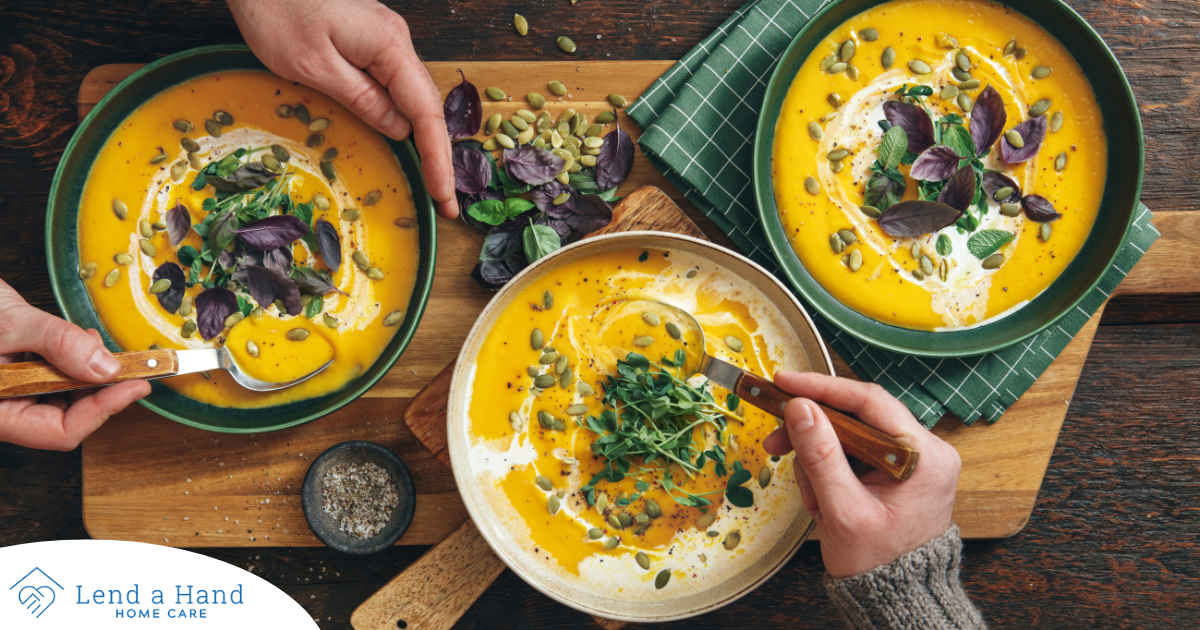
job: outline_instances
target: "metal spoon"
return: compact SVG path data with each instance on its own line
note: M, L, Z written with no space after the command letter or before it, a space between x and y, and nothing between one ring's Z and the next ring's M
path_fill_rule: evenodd
M707 352L706 336L699 322L689 313L673 305L640 297L608 300L597 308L606 312L601 328L631 312L649 312L658 315L663 324L671 323L678 327L688 358L683 368L686 375L700 374L737 395L742 400L774 416L783 418L786 403L795 397L783 391L772 382L713 356ZM842 412L818 403L831 422L846 453L877 469L884 470L898 479L909 479L919 459L919 452L900 443L891 437Z
M229 351L223 348L181 350L163 349L118 353L113 354L121 364L121 370L116 378L105 385L136 379L156 380L162 378L218 369L226 370L236 382L248 389L258 391L274 391L300 383L318 374L332 363L332 359L314 371L299 378L284 382L269 382L253 378L242 371ZM0 365L0 399L12 397L40 395L99 386L95 383L73 379L44 360Z

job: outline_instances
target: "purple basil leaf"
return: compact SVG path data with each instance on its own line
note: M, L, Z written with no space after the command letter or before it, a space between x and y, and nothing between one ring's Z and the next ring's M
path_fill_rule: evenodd
M619 127L605 136L599 154L596 159L596 184L600 190L608 190L624 182L630 174L634 158L635 150L630 136Z
M482 121L482 110L481 101L477 88L466 80L464 74L459 70L462 82L448 93L444 102L443 110L448 132L451 139L458 139L472 136L479 132Z
M566 215L574 211L576 207L577 197L575 189L554 180L532 190L532 199L539 210L551 214L554 218L561 219ZM553 204L553 199L563 193L569 193L571 197L565 202L557 206Z
M613 207L597 195L587 194L579 197L576 212L569 215L565 218L565 222L573 229L579 232L586 233L593 232L607 226L613 220Z
M1007 115L1002 98L994 88L989 85L979 94L970 116L970 132L977 151L977 156L981 157L988 153L995 142L1002 134L1007 121Z
M506 198L498 191L489 188L478 194L466 194L456 190L456 195L460 211L460 217L463 221L483 234L487 234L493 226L489 225L471 217L467 211L470 206L480 201L489 200L503 200Z
M1002 161L1006 164L1012 164L1024 162L1032 158L1038 153L1041 144L1045 137L1047 129L1047 121L1044 115L1027 120L1014 128L1023 137L1024 145L1021 149L1017 149L1007 142L1007 137L1001 141L1001 153Z
M342 257L339 231L324 219L319 219L316 225L316 232L322 260L334 273L338 271Z
M236 295L228 289L216 287L204 290L195 300L198 330L205 341L214 338L224 330L225 319L238 310L238 303Z
M293 265L293 255L291 246L287 246L272 250L264 253L262 265L270 269L277 271L286 275L290 272Z
M219 191L230 193L242 192L262 187L278 175L260 163L254 162L239 166L229 177L221 178L214 174L205 175L205 181Z
M181 267L173 262L166 262L158 266L152 276L152 280L156 282L164 278L170 280L171 284L167 291L158 294L158 300L161 306L169 313L176 313L181 305L187 280Z
M289 245L302 237L310 231L309 226L301 219L292 215L276 215L253 221L234 231L247 246L260 251L268 251Z
M503 153L504 164L509 177L521 183L533 185L540 185L553 180L564 169L565 161L544 148L540 148L527 145L514 149L505 149Z
M333 292L346 294L335 287L331 279L327 273L315 270L310 267L296 266L289 277L294 281L301 292L312 295L324 295Z
M965 211L975 199L977 191L975 173L971 166L967 165L957 171L947 182L940 194L937 201L960 211Z
M566 221L550 217L548 214L541 214L534 221L534 225L546 225L555 231L559 236L564 245L572 234L572 229Z
M904 201L890 207L879 217L878 221L882 229L891 236L900 237L914 237L932 233L953 224L963 212L944 203L933 201Z
M238 268L249 264L260 265L264 264L264 253L258 251L244 249L242 243L236 243L231 251L222 251L217 258L217 262L223 268L231 272L235 271Z
M471 273L471 277L483 288L490 291L497 291L516 275L508 269L504 261L480 261L474 268Z
M922 108L912 104L895 101L889 101L884 103L883 107L885 115L889 123L904 130L909 139L908 152L919 154L934 145L934 133L932 120L927 112Z
M241 268L234 275L234 279L246 286L248 291L258 304L264 308L269 307L277 298L283 301L289 315L298 315L302 309L299 289L295 281L283 273L263 266L250 265Z
M453 165L456 191L467 194L479 194L485 191L492 178L491 164L482 152L456 144L453 149Z
M958 165L963 156L959 156L953 149L947 146L935 146L921 153L914 162L910 172L910 176L917 179L933 182L947 180L959 170Z
M984 171L982 178L982 186L989 199L994 198L995 192L1003 188L1008 187L1013 188L1013 194L1007 198L1002 200L996 200L1000 203L1014 202L1022 197L1020 186L1015 181L1006 176L1002 173L994 171Z
M166 213L165 220L171 245L176 248L186 237L191 228L191 215L187 208L182 203L177 201L177 205Z
M1021 204L1025 211L1027 217L1034 221L1043 223L1054 221L1062 217L1056 210L1051 202L1042 196L1036 195L1028 195L1021 200Z

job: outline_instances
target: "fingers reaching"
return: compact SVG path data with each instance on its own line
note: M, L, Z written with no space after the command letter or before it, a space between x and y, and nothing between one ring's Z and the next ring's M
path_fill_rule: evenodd
M74 449L82 440L93 432L113 414L150 393L150 384L138 379L98 389L76 400L67 408L65 398L54 398L43 404L38 404L31 398L19 398L0 401L0 440L34 448L67 451Z
M809 483L817 499L835 500L838 505L850 505L870 501L871 497L851 469L832 426L822 410L814 402L804 399L792 399L785 409L785 427L795 455L797 480Z
M782 371L775 375L775 383L790 393L824 403L834 408L856 415L861 421L893 437L918 436L927 433L904 404L889 394L878 385L814 373Z
M71 377L91 382L102 383L111 379L120 371L120 365L116 358L104 347L97 334L90 334L79 327L30 306L17 296L14 301L4 304L4 323L0 325L0 354L25 351L39 355Z

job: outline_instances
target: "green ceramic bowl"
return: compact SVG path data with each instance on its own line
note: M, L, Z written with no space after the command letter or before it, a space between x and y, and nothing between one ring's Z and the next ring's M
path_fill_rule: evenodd
M77 218L83 188L93 163L106 140L129 114L160 92L192 78L221 71L242 70L268 71L245 46L211 46L180 52L147 65L113 88L81 123L68 144L52 182L47 211L45 243L53 292L66 319L80 326L99 330L107 346L114 351L121 350L102 326L82 282L78 277ZM227 433L257 433L288 428L322 417L357 399L389 371L408 345L422 317L433 282L436 253L435 211L422 179L419 158L411 142L389 142L411 186L418 214L420 258L416 283L404 322L374 365L339 391L317 398L267 408L241 409L213 406L186 397L160 383L153 383L152 393L140 403L160 414L192 427Z
M1114 262L1132 222L1141 192L1144 162L1144 145L1141 123L1134 96L1120 65L1102 39L1077 13L1060 0L1006 0L1002 3L1032 18L1061 41L1079 63L1097 95L1108 141L1107 182L1095 226L1076 258L1049 288L1013 315L968 330L940 332L921 331L892 326L867 317L845 306L819 285L796 256L779 220L771 179L772 146L780 108L796 74L815 46L845 21L870 8L883 4L887 0L843 0L834 2L815 15L784 52L768 84L758 124L754 150L754 176L758 206L769 242L792 284L815 309L843 331L871 345L906 354L930 357L970 356L996 351L1041 332L1080 302L1097 284Z

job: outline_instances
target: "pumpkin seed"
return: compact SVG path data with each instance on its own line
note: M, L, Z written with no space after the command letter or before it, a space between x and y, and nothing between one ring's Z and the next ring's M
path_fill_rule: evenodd
M176 130L182 133L189 133L194 129L193 124L186 120L180 119L173 122L173 125Z
M603 542L602 548L607 551L610 551L618 546L619 542L619 539L615 537L609 537Z
M910 70L919 75L924 75L932 73L932 68L925 61L918 59L914 59L909 62L908 66Z
M274 306L281 315L286 313L287 309L282 299L277 299L272 302Z
M552 365L556 362L559 357L559 353L553 350L547 349L547 352L541 355L538 362L542 365Z
M952 49L958 46L958 42L954 36L944 33L938 33L935 37L935 42L943 48Z
M1039 239L1043 242L1049 242L1052 232L1052 228L1050 223L1043 223L1039 229Z
M509 422L514 431L521 431L524 426L524 422L522 417L518 413L514 412L510 412L509 417Z
M940 95L942 99L947 100L954 100L959 94L959 90L956 86L948 84L942 90Z
M914 260L919 261L922 254L920 248L919 243L913 242L911 246L911 254Z
M222 134L222 130L220 124L211 119L207 119L204 124L206 132L213 138L219 138Z
M515 115L510 118L509 122L518 132L523 131L530 129L529 123L522 118Z
M551 495L548 500L547 508L550 515L552 516L556 515L559 510L561 506L561 502L559 497L555 495Z
M307 126L308 131L315 133L323 131L329 128L331 124L330 120L326 118L319 118L311 121Z
M194 298L191 296L185 296L182 300L178 312L181 317L187 317L192 313L194 302Z
M943 259L939 266L939 277L943 282L947 281L948 275L948 267L949 267L947 259Z
M364 253L360 251L355 251L352 255L352 260L359 269L364 271L370 267L370 261L368 256Z
M642 319L650 326L658 326L661 322L660 316L655 313L646 311L641 314Z
M225 111L216 111L213 116L213 119L222 126L229 126L233 125L234 121L233 117Z
M104 282L104 287L111 287L116 284L120 277L120 269L114 269L105 276Z
M1007 141L1013 148L1020 149L1025 146L1024 138L1021 136L1020 132L1015 129L1005 132L1005 137Z
M956 65L962 72L969 72L971 67L970 59L966 52L960 50L955 56Z
M697 269L692 269L691 271L690 269L686 275L686 278L690 279L695 277L698 273Z
M623 512L617 515L618 521L622 528L626 528L630 526L633 522L632 516L627 513Z
M1067 162L1067 155L1064 151L1057 156L1055 160L1054 165L1056 172L1061 172L1065 169Z
M925 275L923 271L919 269L912 271L912 275L915 280L919 282L925 280Z
M965 112L968 113L973 110L973 102L969 95L965 93L960 93L956 100L957 105Z
M497 87L488 87L485 91L486 95L494 101L500 101L505 99L506 95L504 91Z
M138 225L138 229L139 233L142 237L147 239L152 237L154 233L152 228L149 222L145 220L139 220Z
M871 218L877 218L881 215L881 211L877 208L867 205L863 205L865 206L860 206L860 211L865 215Z
M830 67L828 72L831 74L838 74L844 72L849 67L847 63L843 62L837 62Z
M322 315L323 322L327 327L336 329L339 324L338 320L330 314L326 313Z
M922 256L920 263L922 270L926 276L930 276L933 274L934 268L932 260L927 256Z
M591 396L595 393L593 388L585 382L579 381L577 384L577 392L582 396Z
M513 23L515 28L519 35L524 36L528 35L528 23L526 19L519 14L514 14Z
M308 338L309 334L308 330L301 328L295 328L290 330L286 334L286 338L293 341L302 341ZM233 314L238 316L238 313Z
M839 94L835 93L832 93L827 96L827 100L830 105L835 109L840 108L843 103L843 101Z
M385 318L383 322L383 326L394 326L400 323L405 318L405 312L401 310L396 310L389 313Z
M1044 66L1038 66L1033 69L1032 74L1033 79L1043 79L1049 76L1052 72L1051 68Z
M769 485L772 479L772 472L770 468L766 466L763 466L758 473L758 480L760 487L765 488Z
M330 206L330 202L323 194L319 193L315 193L312 198L313 204L319 209L325 211L329 210Z
M648 556L643 552L640 551L636 554L635 559L637 563L642 569L647 570L650 568L650 562Z
M567 369L568 363L568 358L564 355L559 355L558 359L554 363L554 367L555 373L561 375Z
M234 312L225 318L223 324L225 328L231 328L241 321L244 317L243 313L238 312ZM304 333L307 335L307 332Z
M960 91L970 90L978 88L981 84L980 79L967 79L959 84Z
M647 347L653 344L654 338L650 336L640 336L635 338L633 342L635 346L640 347Z
M856 51L856 43L852 40L846 40L839 48L838 55L838 59L842 62L848 63L853 58Z
M1012 217L1017 217L1020 213L1020 206L1015 203L1002 203L1000 206L1000 212L1003 216Z
M1015 38L1008 42L1003 50L1003 56L1007 56L1012 55L1016 47L1017 42Z
M848 245L854 244L857 240L856 234L851 230L847 229L843 229L836 232L842 241Z
M97 270L98 266L96 263L88 263L81 266L79 270L79 278L84 281L89 280L94 276ZM130 259L131 263L132 259Z
M875 41L879 38L879 33L877 29L873 28L868 28L860 31L859 35L864 41L871 42Z
M563 51L567 53L574 53L576 50L576 45L572 40L564 36L557 37L557 46Z
M818 195L820 192L820 184L814 177L810 176L805 179L805 188L809 194L814 195Z
M556 178L558 182L564 185L569 185L570 181L569 174L568 172L564 172L559 174Z
M553 293L549 290L545 290L543 294L543 307L546 309L551 309L554 303L554 297Z
M835 173L839 173L843 170L844 166L843 162L839 161L830 162L830 169Z
M838 148L832 151L827 154L827 159L831 161L838 161L843 159L849 155L849 152L845 149Z
M670 580L671 574L668 569L664 569L659 572L655 579L655 587L660 590L666 586Z
M714 523L716 519L716 512L709 512L702 515L697 521L696 526L702 530L706 529Z
M548 88L551 93L558 96L565 96L568 91L564 84L558 81L549 81Z
M152 242L146 239L139 239L139 248L142 252L144 254L149 257L154 257L156 253L156 249Z
M556 380L553 375L543 374L534 379L534 385L540 389L547 389L554 386Z
M363 206L373 206L380 200L382 196L382 192L379 190L373 190L368 192L363 199Z
M184 322L181 328L181 337L185 338L190 338L195 332L197 328L196 322L192 320L188 320Z
M200 170L204 167L199 157L196 153L192 152L187 152L186 157L188 162L191 167L196 170Z
M808 131L811 138L815 140L819 141L823 139L823 131L819 123L815 121L810 121L808 127Z
M896 54L893 48L887 46L881 54L881 64L884 69L890 69L894 63Z
M724 339L725 343L730 350L735 353L740 353L744 350L744 345L742 341L736 337L732 336L726 336Z
M579 159L579 163L584 167L592 167L596 165L597 161L596 156L584 155Z
M412 218L403 217L395 220L394 223L397 226L404 229L412 229L417 227L418 223Z
M583 141L583 145L588 148L598 149L602 146L603 142L602 138L596 137L588 137Z
M181 180L186 172L188 166L187 162L180 160L172 164L170 171L170 179L177 182Z
M361 217L361 213L358 209L352 208L348 208L340 214L341 219L350 222L357 221Z
M834 64L838 62L837 54L833 55L829 55L823 59L820 67L822 72L829 71Z
M385 274L379 269L375 267L372 267L366 270L366 274L370 279L375 280L382 280Z
M619 519L617 514L613 513L606 516L606 521L611 528L615 529L624 529Z
M159 149L160 153L159 154L150 159L150 163L155 165L163 163L167 158L166 154L162 152L162 148Z
M1040 116L1046 112L1051 107L1051 100L1047 98L1043 98L1034 103L1030 108L1029 113L1032 117Z
M565 414L572 416L582 416L587 414L588 410L588 406L585 404L576 404L570 406L565 409Z
M548 492L553 490L554 488L552 481L548 478L541 475L536 475L535 480L536 484L543 490Z
M258 357L260 353L257 344L252 340L248 340L246 344L247 353L252 357Z
M324 141L324 136L318 133L312 134L306 139L306 145L310 148L314 148L320 146Z
M548 430L553 428L554 419L552 415L545 411L538 411L537 417L539 422L544 428Z
M998 202L1002 202L1012 196L1015 191L1012 187L1006 186L995 191L993 195L993 199Z
M182 137L180 143L182 148L189 152L196 152L200 151L200 147L198 143L194 140L188 137Z
M592 540L596 540L602 537L604 533L602 529L598 528L590 528L587 532L588 538Z
M519 136L521 129L518 129L512 120L502 120L500 128L502 133L515 140ZM524 124L524 121L519 121L523 124ZM526 123L526 129L528 126Z
M292 117L295 113L295 109L291 106L287 104L279 104L276 109L277 116L284 119Z
M862 252L856 249L850 255L848 266L852 272L857 272L861 267L863 263Z
M171 279L163 278L157 281L156 281L149 287L148 292L153 295L158 295L170 289L171 285Z
M1049 132L1055 133L1061 130L1064 120L1064 115L1062 111L1057 111L1052 116L1049 123Z
M739 529L729 533L726 538L723 544L725 549L730 551L736 548L740 543L741 538Z
M607 99L609 103L618 108L622 108L626 107L627 103L626 99L623 95L614 93L608 95Z
M307 125L310 123L310 115L305 105L301 104L297 104L295 107L295 114L297 118L302 124Z
M331 147L323 153L320 159L321 162L330 162L335 159L336 159L338 155L338 151L336 147Z
M496 142L503 148L511 149L515 148L516 144L513 138L505 134L498 134L495 138Z
M616 120L616 116L614 112L607 110L602 112L596 116L596 122L602 124L608 124L613 122Z
M984 270L991 270L999 268L1005 260L1003 254L993 254L982 261L981 265Z
M606 494L600 493L596 500L596 508L599 513L603 514L608 508L608 498Z
M279 170L281 167L281 163L272 155L265 155L260 158L260 162L269 169L275 171ZM189 154L190 157L196 154ZM193 164L193 168L197 165Z
M323 175L331 182L335 181L337 176L336 168L332 162L324 162L320 164L320 169Z

